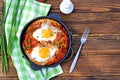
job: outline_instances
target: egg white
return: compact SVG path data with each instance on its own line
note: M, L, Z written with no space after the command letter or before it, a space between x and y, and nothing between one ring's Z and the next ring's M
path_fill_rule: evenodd
M39 54L40 47L38 46L34 48L33 49L31 53L31 58L37 61L38 62L43 62L53 57L54 56L56 51L58 50L57 47L55 47L49 48L50 54L46 59L45 57L45 59L40 57Z
M42 24L42 26L34 32L33 33L33 38L34 38L39 41L54 41L56 38L57 34L56 33L61 31L56 28L52 26L50 26L47 24ZM45 29L43 30L47 29L46 30L49 28L52 29L53 33L53 34L54 35L49 38L44 38L42 35L42 30Z

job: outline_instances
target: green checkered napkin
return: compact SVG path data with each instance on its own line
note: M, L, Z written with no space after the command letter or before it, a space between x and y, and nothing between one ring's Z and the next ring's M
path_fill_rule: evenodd
M19 37L21 32L23 28L26 24L27 23L32 19L38 16L46 16L49 11L51 6L50 4L46 4L37 2L34 0L4 0L5 6L5 17L6 15L5 30L7 39L7 43L8 42L10 31L12 27L14 27L13 29L14 31L14 28L17 29L16 37L15 38L12 44L14 44L14 47L12 51L11 56L12 60L17 71L18 76L19 80L47 80L59 74L63 73L63 71L60 65L57 66L53 68L42 68L41 70L37 71L32 70L29 65L29 62L25 59L23 59L22 54L20 50L19 43ZM17 12L16 13L13 11L17 10ZM14 25L13 23L14 21Z

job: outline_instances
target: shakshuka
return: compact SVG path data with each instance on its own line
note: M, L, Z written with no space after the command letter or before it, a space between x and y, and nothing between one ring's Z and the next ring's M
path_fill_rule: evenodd
M29 25L24 35L24 39L22 43L23 48L26 55L27 55L30 60L31 61L39 65L50 65L56 63L62 59L66 54L68 50L69 40L69 39L68 35L66 31L61 24L54 20L50 19L39 19L35 21Z

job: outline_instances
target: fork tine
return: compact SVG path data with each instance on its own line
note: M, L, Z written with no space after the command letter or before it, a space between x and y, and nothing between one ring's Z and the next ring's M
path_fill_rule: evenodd
M88 36L90 31L90 28L85 28L85 29L82 36L83 37L87 39Z

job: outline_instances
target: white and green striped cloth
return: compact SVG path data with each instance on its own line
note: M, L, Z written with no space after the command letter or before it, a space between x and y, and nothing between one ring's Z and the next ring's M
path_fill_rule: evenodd
M18 76L19 80L49 80L49 79L62 73L63 73L63 71L60 65L57 66L53 68L42 68L41 70L35 71L30 68L29 63L27 60L22 57L22 54L20 50L19 41L19 37L21 32L23 28L26 24L27 23L32 19L39 16L45 16L47 15L49 11L51 6L50 4L46 4L38 2L34 0L4 0L5 14L5 16L4 14L6 20L5 23L5 30L7 39L7 43L8 41L11 28L12 28L14 32L14 28L17 29L16 36L13 42L11 43L15 46L12 49L11 57L14 65L16 69Z

